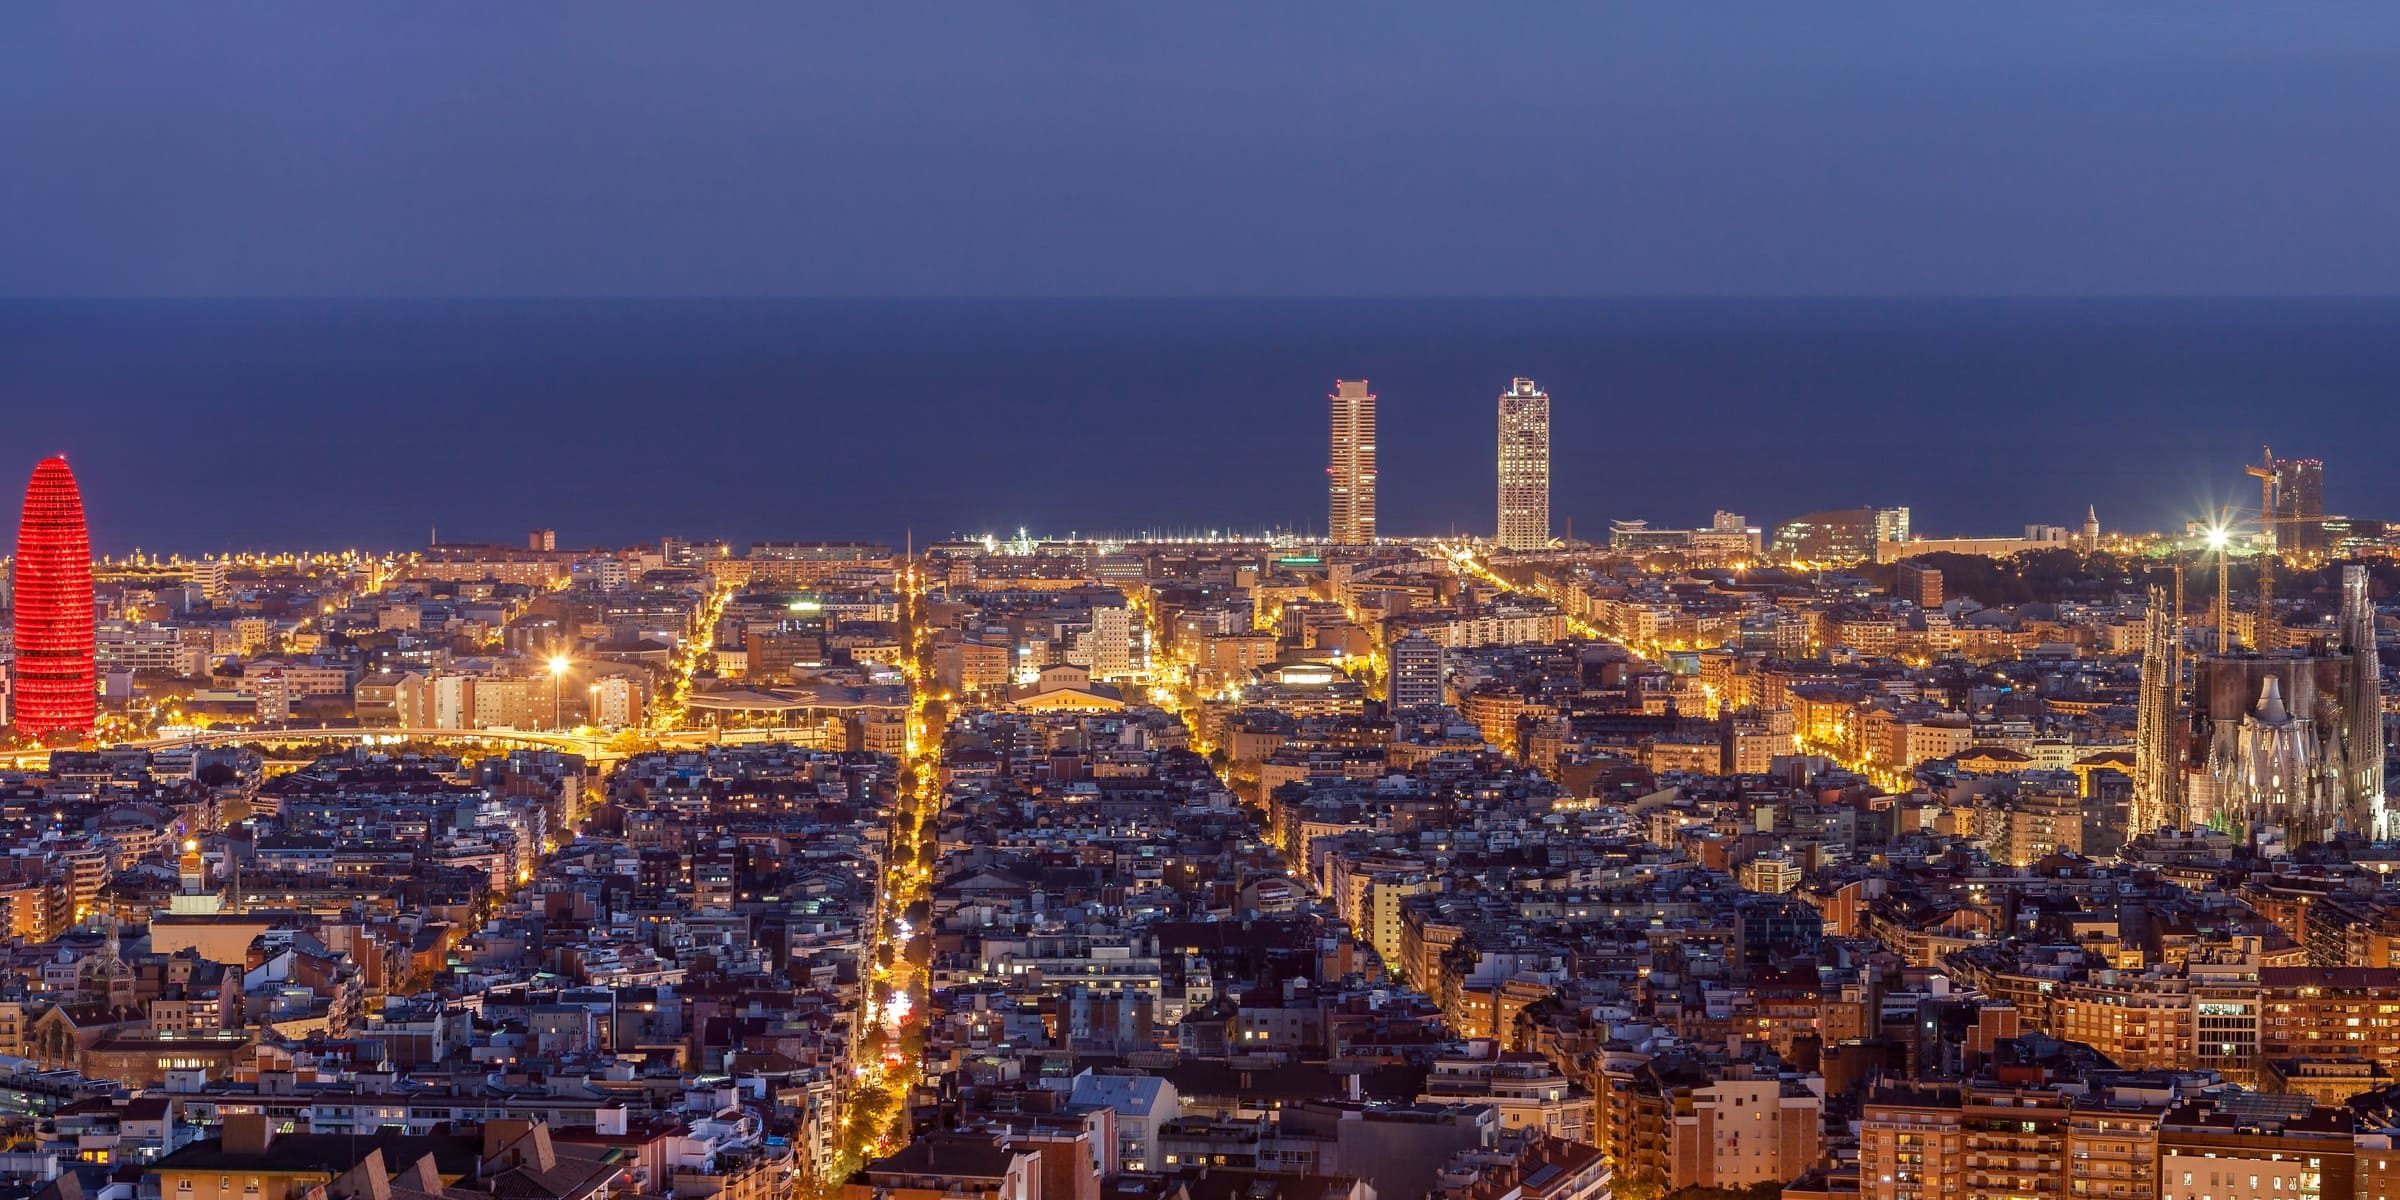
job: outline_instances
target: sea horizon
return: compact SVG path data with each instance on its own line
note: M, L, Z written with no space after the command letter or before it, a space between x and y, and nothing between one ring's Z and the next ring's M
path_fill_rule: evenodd
M2400 478L2371 447L2400 381L2400 296L943 297L0 299L0 381L26 472L42 453L68 452L87 488L96 549L187 554L286 545L412 548L438 526L445 540L517 541L529 527L556 527L564 544L624 545L665 535L901 539L963 532L1323 529L1324 398L1334 379L1366 377L1382 398L1384 528L1395 535L1485 532L1492 518L1492 402L1512 376L1535 378L1555 403L1553 527L1597 538L1615 518L1688 526L1728 508L1763 526L1814 509L1905 503L1926 536L2011 534L2026 524L2076 525L2090 504L2110 529L2176 528L2218 506L2254 504L2239 471L2265 447L2327 459L2327 509L2365 519L2400 515Z

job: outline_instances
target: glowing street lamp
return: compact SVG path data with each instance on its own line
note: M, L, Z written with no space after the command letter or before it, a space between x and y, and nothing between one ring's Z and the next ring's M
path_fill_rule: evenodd
M550 656L547 664L554 681L554 701L553 730L563 728L563 705L561 699L564 677L572 667L572 661L564 654Z
M2217 589L2215 609L2215 623L2217 627L2217 651L2220 656L2227 654L2230 648L2229 629L2230 622L2228 549L2231 540L2230 531L2222 522L2207 527L2204 535L2206 544L2217 555Z

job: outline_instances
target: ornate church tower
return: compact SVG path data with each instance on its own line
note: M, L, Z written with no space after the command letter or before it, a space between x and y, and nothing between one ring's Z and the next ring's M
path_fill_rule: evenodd
M2384 749L2379 657L2373 607L2367 591L2367 572L2363 565L2349 564L2342 569L2341 651L2352 658L2343 715L2346 728L2341 731L2349 774L2344 791L2359 817L2359 827L2374 837L2389 837L2395 833L2385 800Z
M2189 824L2181 794L2182 772L2179 665L2175 650L2180 634L2164 588L2152 586L2145 620L2138 709L2134 789L2126 833L2128 839L2166 827L2181 828Z

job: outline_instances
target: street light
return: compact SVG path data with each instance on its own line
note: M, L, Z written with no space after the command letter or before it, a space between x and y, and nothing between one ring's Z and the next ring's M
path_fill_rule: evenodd
M548 661L548 667L554 679L554 709L553 730L563 728L563 706L561 700L561 690L563 686L563 679L573 665L567 655L559 654L551 657Z

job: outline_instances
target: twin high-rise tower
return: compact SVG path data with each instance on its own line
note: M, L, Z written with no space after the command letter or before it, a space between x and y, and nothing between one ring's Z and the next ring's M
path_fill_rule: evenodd
M1376 506L1377 459L1376 398L1365 380L1337 380L1335 391L1329 397L1331 409L1330 462L1327 469L1329 493L1329 539L1337 545L1361 545L1374 542L1377 533Z
M1550 491L1550 398L1529 379L1515 378L1498 399L1497 444L1497 542L1503 548L1515 550L1541 549L1549 545Z
M1498 399L1498 481L1496 542L1505 549L1539 549L1549 544L1550 399L1532 380L1517 377ZM1330 396L1330 459L1328 467L1329 539L1336 544L1366 544L1375 541L1377 464L1376 397L1364 380L1339 380Z

